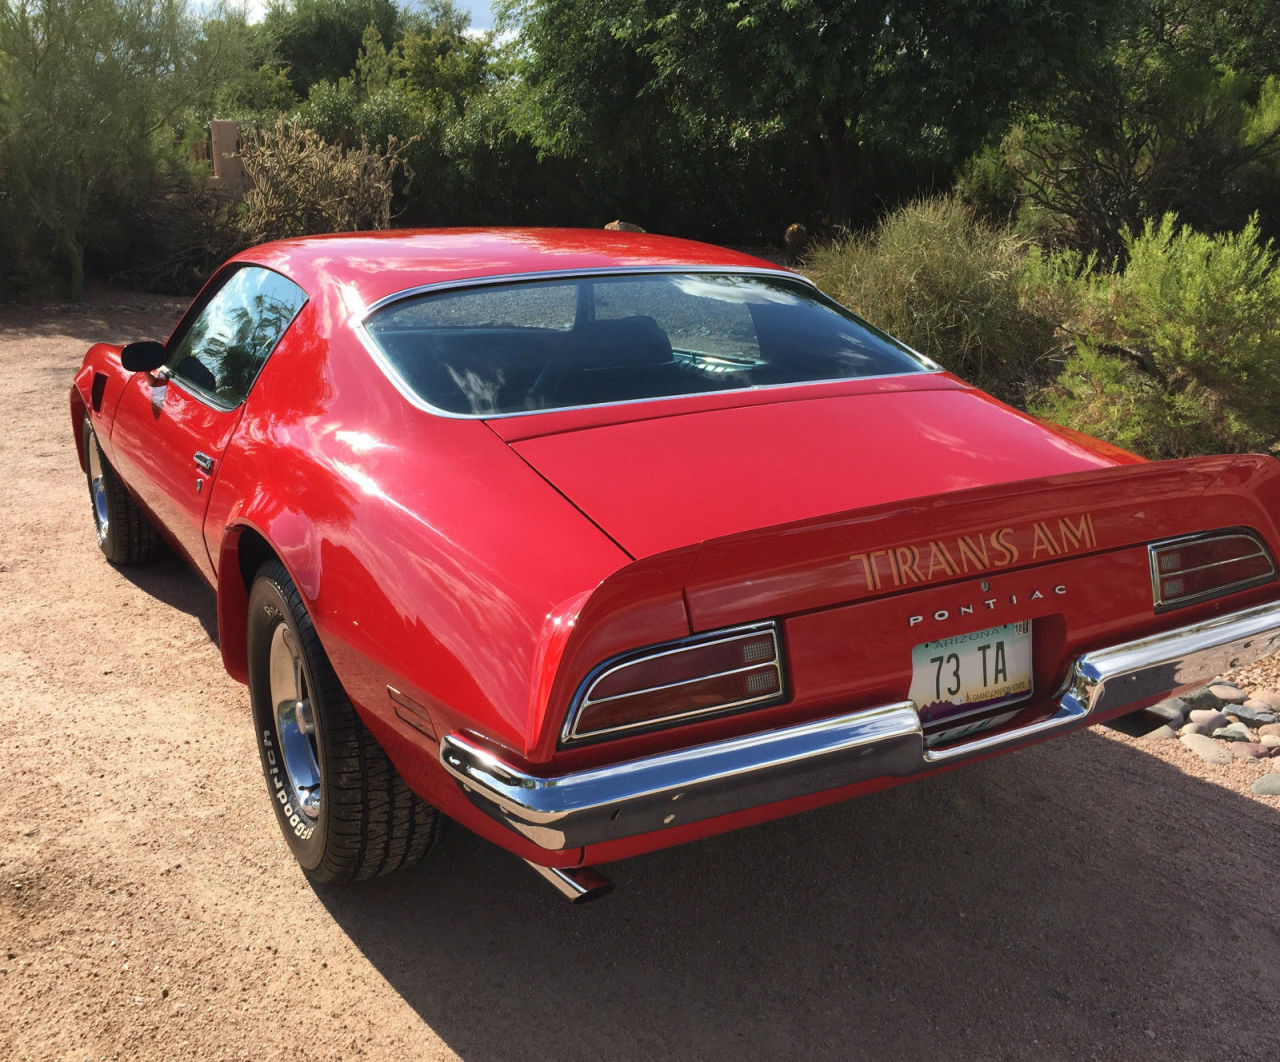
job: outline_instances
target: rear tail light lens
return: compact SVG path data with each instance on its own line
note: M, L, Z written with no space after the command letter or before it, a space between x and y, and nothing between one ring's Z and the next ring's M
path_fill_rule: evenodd
M1276 569L1268 549L1252 531L1230 530L1178 539L1149 546L1154 601L1157 611L1186 605L1206 600L1268 581L1275 577Z
M785 684L776 623L769 623L717 632L676 643L657 646L601 665L585 682L569 714L562 736L565 743L669 725L711 714L778 702L784 697Z

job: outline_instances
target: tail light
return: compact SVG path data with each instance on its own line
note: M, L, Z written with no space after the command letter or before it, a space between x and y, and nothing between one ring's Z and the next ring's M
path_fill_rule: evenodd
M712 714L779 702L784 697L785 684L776 623L770 622L706 634L678 642L652 647L608 662L596 669L584 683L567 718L561 738L565 743L665 726Z
M1276 569L1270 553L1256 534L1248 530L1234 529L1187 537L1149 545L1155 608L1159 611L1196 603L1266 582L1276 577Z

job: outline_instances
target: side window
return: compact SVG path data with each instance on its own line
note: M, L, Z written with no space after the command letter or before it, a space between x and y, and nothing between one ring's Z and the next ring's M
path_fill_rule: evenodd
M301 288L279 274L261 267L247 266L236 270L207 302L176 343L167 362L174 376L202 391L221 405L234 406L243 401L265 360L308 298Z

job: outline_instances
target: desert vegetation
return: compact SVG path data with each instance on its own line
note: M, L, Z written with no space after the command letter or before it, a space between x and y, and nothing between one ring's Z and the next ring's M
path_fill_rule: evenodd
M452 0L274 0L256 22L239 9L173 0L0 0L0 298L62 290L76 300L89 279L189 294L228 253L266 238L348 228L474 224L601 224L618 216L666 232L749 246L778 245L788 224L801 223L814 238L800 265L856 310L1007 401L1154 456L1277 447L1272 411L1280 398L1280 283L1273 240L1280 232L1280 28L1269 0L960 0L944 5L816 0L500 0L498 32L474 32ZM240 202L210 191L199 152L213 118L236 119L253 190Z

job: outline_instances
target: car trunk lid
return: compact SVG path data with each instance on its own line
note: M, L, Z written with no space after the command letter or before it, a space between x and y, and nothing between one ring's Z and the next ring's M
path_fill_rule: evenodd
M855 509L1014 481L1108 467L1139 460L1125 452L1043 424L967 387L919 385L895 391L830 395L809 399L722 406L669 415L600 423L507 441L522 457L633 557L639 558L696 543Z

